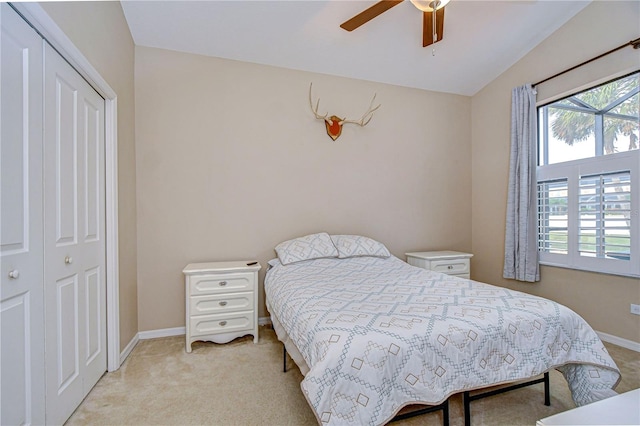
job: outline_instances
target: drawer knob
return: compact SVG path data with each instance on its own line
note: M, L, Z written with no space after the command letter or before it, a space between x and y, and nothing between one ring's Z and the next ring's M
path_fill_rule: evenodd
M450 265L447 267L449 270L453 269L453 267L454 266Z
M225 326L227 323L227 321L220 321L219 324L221 326Z
M19 271L16 269L11 271L8 274L9 278L14 279L20 278L19 277Z
M221 281L220 283L219 281L219 286L223 287L227 285L227 281Z
M219 302L219 305L222 306L226 306L227 304L227 302L226 301L223 301Z

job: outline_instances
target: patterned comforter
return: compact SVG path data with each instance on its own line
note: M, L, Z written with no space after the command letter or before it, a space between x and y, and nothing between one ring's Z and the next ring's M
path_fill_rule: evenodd
M620 378L619 371L597 335L581 317L563 305L531 295L410 266L396 257L387 258L365 257L318 259L283 265L275 258L265 279L266 305L295 344L310 369L300 385L320 424L385 424L404 406L414 403L437 405L455 393L530 378L555 368L563 372L578 406L611 396Z

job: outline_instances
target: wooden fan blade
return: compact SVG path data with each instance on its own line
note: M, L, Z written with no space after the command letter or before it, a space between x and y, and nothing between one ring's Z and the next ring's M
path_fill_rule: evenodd
M434 43L433 38L433 19L432 12L423 12L423 48ZM443 38L444 14L445 8L443 8L436 10L436 24L437 42L441 41Z
M397 5L404 0L382 0L340 25L340 27L348 31L352 31L362 25L393 7Z

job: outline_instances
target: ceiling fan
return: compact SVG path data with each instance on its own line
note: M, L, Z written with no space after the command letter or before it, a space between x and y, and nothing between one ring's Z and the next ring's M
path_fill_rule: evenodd
M410 0L413 5L423 12L423 48L442 40L443 36L444 12L444 7L450 0ZM348 31L352 31L393 7L404 1L402 0L382 0L350 19L340 25L340 27Z

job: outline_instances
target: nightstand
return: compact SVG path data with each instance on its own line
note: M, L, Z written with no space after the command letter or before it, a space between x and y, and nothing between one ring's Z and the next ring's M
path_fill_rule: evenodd
M185 278L186 312L185 330L186 352L191 352L191 344L195 341L211 341L217 343L226 343L238 337L249 335L254 335L254 343L258 343L258 291L258 271L262 268L258 262L248 266L253 261L232 261L226 262L196 263L187 265L183 271Z
M470 277L470 258L474 255L467 253L452 251L428 251L426 252L420 252L404 253L407 257L407 262L411 265L451 275L469 279Z
M640 401L640 388L627 392L553 415L544 419L538 420L536 424L538 426L573 425L636 425L640 424L640 411L638 408L638 401Z

